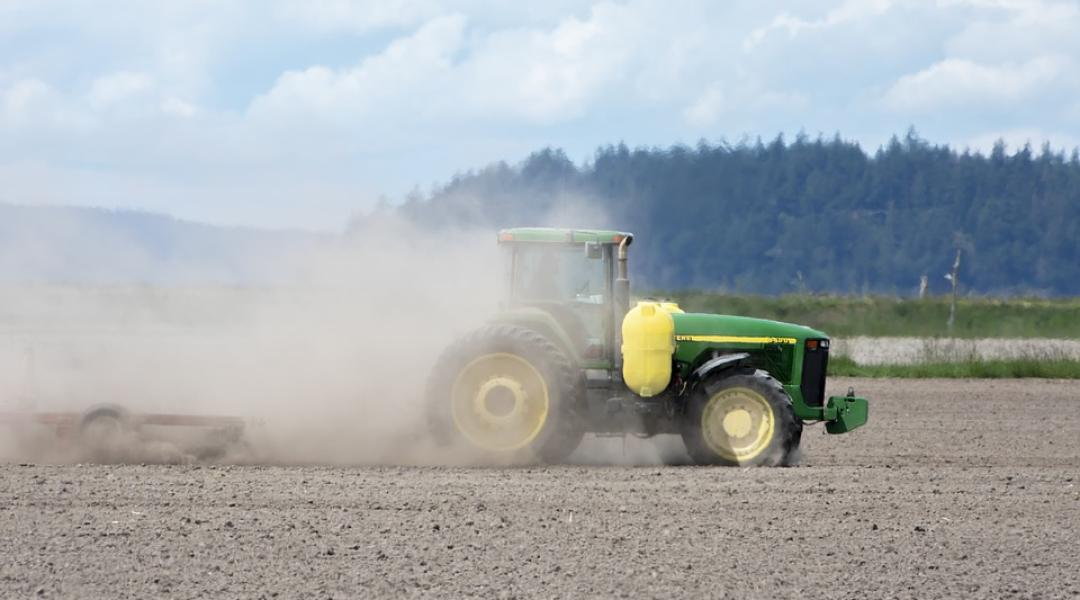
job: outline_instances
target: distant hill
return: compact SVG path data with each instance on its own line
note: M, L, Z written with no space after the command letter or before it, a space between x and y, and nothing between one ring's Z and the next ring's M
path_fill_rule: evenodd
M157 285L200 284L220 284L231 285L284 283L294 277L292 258L319 238L310 234L239 228L225 228L183 221L162 215L140 212L69 207L19 206L0 204L0 284L20 283L115 284L139 283Z
M460 175L428 197L414 196L400 209L410 217L438 228L450 223L497 227L542 222L567 226L611 226L636 232L632 263L639 287L720 289L748 293L814 292L915 294L921 274L929 277L931 292L943 293L950 285L942 276L949 271L958 248L963 252L960 280L963 292L994 294L1080 295L1080 157L1025 147L1010 155L1001 142L986 156L929 144L911 132L870 155L848 140L799 137L789 144L782 140L632 150L623 145L602 147L586 165L574 165L561 150L545 149L514 166L501 163Z

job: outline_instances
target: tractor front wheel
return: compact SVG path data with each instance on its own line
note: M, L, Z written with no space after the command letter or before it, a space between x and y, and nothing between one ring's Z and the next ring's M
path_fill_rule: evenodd
M790 399L778 381L763 371L740 370L734 373L720 374L698 383L688 399L682 427L682 436L690 456L696 463L706 465L752 466L761 465L788 465L793 463L797 455L802 428L801 422L795 417Z

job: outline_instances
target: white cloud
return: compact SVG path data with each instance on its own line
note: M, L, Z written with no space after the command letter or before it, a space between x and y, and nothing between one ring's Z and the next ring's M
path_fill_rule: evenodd
M811 100L801 93L763 89L753 83L739 84L725 90L720 83L713 83L683 109L682 116L685 122L692 126L707 127L723 121L723 117L730 117L733 121L748 110L755 111L775 111L790 114L807 110Z
M273 12L277 18L288 23L299 24L321 31L346 31L354 33L363 33L380 28L410 26L439 15L439 3L429 0L377 0L358 3L348 0L282 0L274 7Z
M768 25L752 30L743 41L744 52L752 50L774 31L784 32L790 38L794 38L804 31L826 29L876 16L886 12L898 3L894 0L846 0L838 6L829 11L820 19L807 19L795 16L786 11L776 15Z
M1037 96L1067 72L1075 70L1075 66L1067 57L1045 56L1022 63L1008 63L997 65L982 64L965 59L951 58L940 61L921 71L900 77L884 95L883 102L886 107L898 111L927 111L985 105L1014 106L1025 99Z
M945 51L948 56L963 57L976 61L998 63L1010 61L1018 62L1050 54L1080 55L1080 36L1075 35L1080 26L1080 6L1072 2L1041 2L1033 0L1011 4L1002 9L1004 17L973 20L945 41Z
M514 30L499 32L481 40L471 55L460 67L462 107L475 114L490 113L541 122L559 121L580 116L605 87L628 76L627 68L632 62L637 50L634 45L635 33L644 24L634 20L632 11L612 5L599 5L584 19L569 17L552 29Z
M178 117L189 118L194 116L198 113L198 109L193 105L180 99L171 97L162 100L159 106L162 113L168 115Z
M63 96L47 83L35 78L26 78L15 81L7 89L0 88L0 140L4 127L33 136L35 129L51 132L57 130L73 132L82 131L92 123L88 117L68 107ZM0 162L4 155L0 152Z
M14 83L11 87L4 91L2 96L3 100L4 115L11 122L17 122L21 119L26 117L30 111L47 101L52 96L52 90L48 85L38 79L26 79Z
M437 91L446 80L454 55L462 45L465 21L461 15L435 18L426 23L411 35L394 41L383 53L366 59L357 66L338 70L320 66L283 73L268 92L256 98L251 107L251 113L259 117L283 114L307 114L318 117L364 116L379 108L400 110L404 105L416 110L438 101Z
M454 172L501 159L516 161L540 145L563 146L574 159L588 157L597 145L614 142L654 145L729 137L836 131L869 147L912 125L932 140L963 145L1001 137L1066 144L1080 127L1080 9L1074 0L818 0L790 3L636 0L553 0L542 3L491 3L478 0L328 0L107 2L0 0L0 190L9 189L15 163L34 162L51 178L81 182L48 197L157 208L172 206L183 216L242 223L244 211L269 197L281 213L261 212L260 223L278 214L282 224L328 225L330 217L383 192L398 198L414 185L447 180ZM315 212L308 189L338 204ZM35 179L23 177L18 190L32 197ZM264 184L267 172L280 176L272 186ZM93 155L93 174L81 166Z
M701 126L713 125L726 108L725 95L719 85L714 84L709 87L687 107L683 110L683 118L692 125Z
M148 74L125 71L105 75L95 80L91 86L88 95L88 99L91 106L96 109L104 109L129 99L142 95L151 90L153 83L152 79Z
M434 18L410 35L394 41L382 53L365 59L357 66L340 69L318 66L283 74L270 91L255 100L251 113L258 115L284 113L336 118L345 115L363 118L376 114L402 114L407 108L413 118L516 118L537 122L552 122L580 116L604 86L627 75L625 67L634 52L634 28L641 25L627 18L627 12L618 7L605 5L595 8L587 19L567 18L551 29L533 28L503 30L487 33L468 31L466 18L458 15Z

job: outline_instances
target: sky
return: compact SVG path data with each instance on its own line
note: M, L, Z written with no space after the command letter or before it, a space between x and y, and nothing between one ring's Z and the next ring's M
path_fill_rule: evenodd
M1026 143L1070 151L1080 143L1080 0L845 0L787 2L683 0L501 2L409 0L159 0L0 0L0 203L94 206L152 211L212 224L335 231L382 200L398 202L413 189L425 193L459 173L501 160L513 163L544 146L562 147L575 162L587 162L600 145L659 146L804 133L856 140L869 152L911 127L931 142L985 151L1000 137L1014 150Z

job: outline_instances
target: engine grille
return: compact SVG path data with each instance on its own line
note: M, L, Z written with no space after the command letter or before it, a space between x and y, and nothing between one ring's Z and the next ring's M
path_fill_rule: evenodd
M800 387L805 403L809 406L822 406L825 393L825 387L828 358L828 349L826 345L813 350L804 348L804 357L802 373L802 379Z

